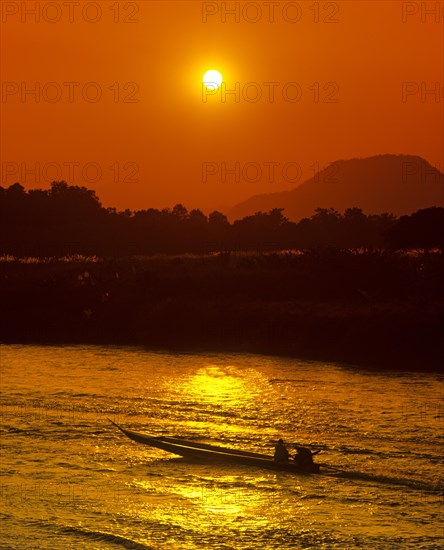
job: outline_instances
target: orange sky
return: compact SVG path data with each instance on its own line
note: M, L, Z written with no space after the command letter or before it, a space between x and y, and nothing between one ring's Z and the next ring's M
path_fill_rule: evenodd
M96 189L104 205L135 209L172 206L178 202L205 210L230 206L252 195L293 188L325 164L334 160L385 153L417 154L444 170L444 59L444 2L357 1L323 2L230 2L170 1L106 2L57 2L58 11L52 2L2 2L1 51L1 142L2 186L21 181L27 188L48 186L58 175L70 183ZM219 92L203 100L201 78L207 69L221 70L227 89L240 88L240 97ZM239 170L239 182L233 173L222 174L223 168ZM238 12L232 15L223 12L224 5ZM37 96L26 92L37 85ZM96 91L101 91L101 98L93 102ZM28 9L37 9L38 15L24 11ZM440 12L427 13L437 6Z

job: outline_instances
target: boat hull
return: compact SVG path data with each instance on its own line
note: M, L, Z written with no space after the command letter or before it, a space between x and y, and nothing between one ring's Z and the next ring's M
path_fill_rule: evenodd
M129 438L136 442L166 451L176 455L195 460L203 461L207 463L227 463L265 468L270 470L285 471L300 474L319 473L319 465L314 463L303 467L295 463L275 462L271 457L257 453L251 453L222 447L196 443L175 438L159 437L152 437L125 429L114 423L113 424Z

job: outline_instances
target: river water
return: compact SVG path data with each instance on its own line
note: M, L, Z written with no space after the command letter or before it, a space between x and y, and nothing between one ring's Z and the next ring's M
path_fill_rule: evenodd
M443 548L443 486L441 461L443 437L443 380L437 374L376 373L338 365L243 354L186 354L156 353L137 348L86 346L57 347L6 345L0 347L2 396L0 426L2 453L0 549L108 548L153 549L266 549L281 548L352 549ZM243 466L195 464L131 441L108 422L107 417L132 430L155 435L178 436L271 454L278 438L323 449L317 460L330 466L320 475L298 475Z

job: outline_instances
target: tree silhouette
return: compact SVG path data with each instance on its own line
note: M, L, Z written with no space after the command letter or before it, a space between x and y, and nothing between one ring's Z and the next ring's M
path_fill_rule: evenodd
M440 207L430 207L432 208L422 209L408 216L403 216L391 227L386 232L386 237L390 247L397 249L404 249L415 248L427 250L434 248L444 251L444 208Z
M275 208L268 212L259 212L230 223L225 215L215 210L207 216L199 209L189 211L181 204L176 204L173 208L117 211L113 208L104 208L95 192L84 187L68 185L65 181L57 181L47 190L35 189L27 191L18 182L5 189L0 186L0 225L2 240L0 252L20 256L60 256L72 254L81 254L105 256L164 253L169 254L197 253L233 250L252 250L307 249L323 247L350 249L381 247L388 245L391 249L408 248L443 248L444 221L443 208L429 208L396 220L392 214L367 215L358 208L349 208L342 214L331 208L318 208L312 217L293 222L285 216L283 208Z

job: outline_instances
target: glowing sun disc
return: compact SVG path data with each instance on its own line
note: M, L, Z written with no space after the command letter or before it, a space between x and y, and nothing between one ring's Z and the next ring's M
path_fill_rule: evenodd
M222 81L222 76L220 72L216 70L209 70L204 74L203 78L203 82L206 87L212 89L216 89L221 85Z

